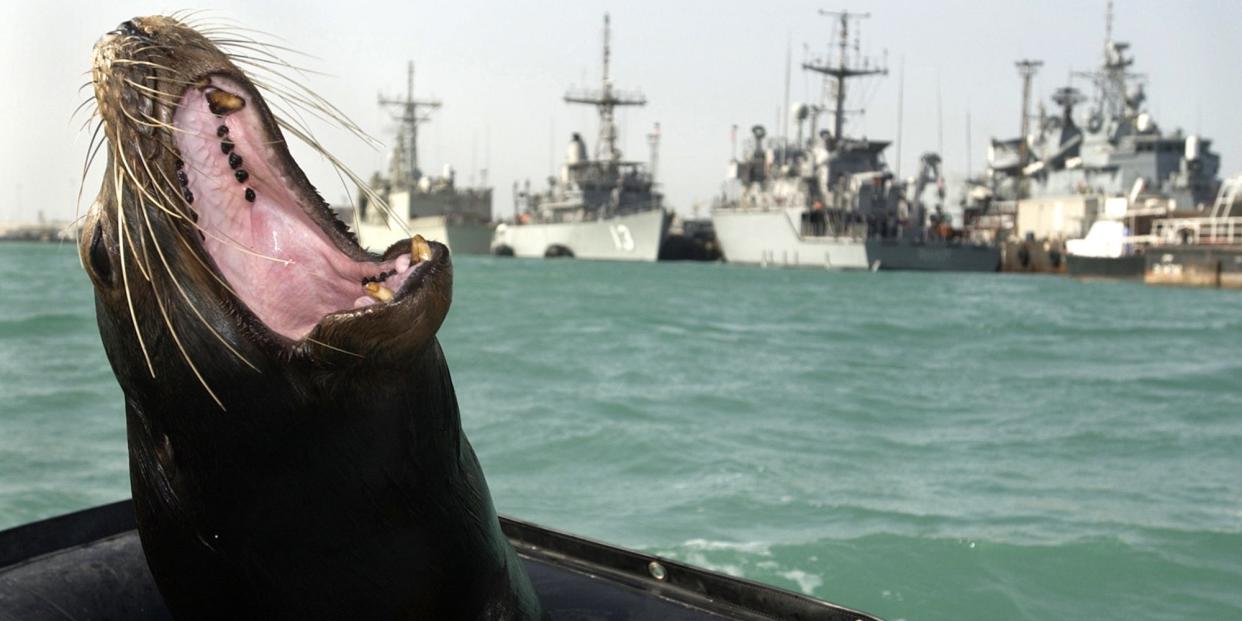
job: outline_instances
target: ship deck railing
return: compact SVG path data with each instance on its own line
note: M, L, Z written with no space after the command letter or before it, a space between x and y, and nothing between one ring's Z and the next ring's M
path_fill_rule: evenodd
M1232 217L1218 218L1204 217L1202 218L1172 218L1157 220L1152 223L1152 236L1167 244L1242 245L1242 217Z

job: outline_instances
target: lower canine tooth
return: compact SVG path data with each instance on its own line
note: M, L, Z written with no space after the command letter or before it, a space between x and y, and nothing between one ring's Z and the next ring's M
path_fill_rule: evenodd
M386 287L374 282L364 284L364 289L369 296L381 302L387 302L392 300L394 296L393 292Z
M425 239L420 234L415 234L411 240L411 256L418 261L425 261L430 259L432 255L431 248Z

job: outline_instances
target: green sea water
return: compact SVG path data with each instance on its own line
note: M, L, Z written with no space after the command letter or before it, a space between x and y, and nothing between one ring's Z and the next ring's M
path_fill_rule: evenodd
M500 512L806 593L895 620L1100 619L1242 619L1242 293L1160 288L1015 275L845 273L764 269L718 264L625 264L457 257L454 306L441 332L469 436L480 456ZM70 245L0 244L0 528L128 496L121 396L98 343L90 289Z

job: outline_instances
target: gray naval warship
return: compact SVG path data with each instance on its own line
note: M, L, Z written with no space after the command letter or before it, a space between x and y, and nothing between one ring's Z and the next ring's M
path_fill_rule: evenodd
M976 214L981 228L990 229L1006 241L1006 271L1116 270L1119 264L1089 260L1131 254L1153 231L1154 223L1172 216L1202 215L1218 195L1219 156L1211 151L1211 141L1198 135L1163 130L1145 107L1144 75L1132 72L1133 60L1127 43L1112 39L1112 3L1108 3L1102 65L1091 71L1073 72L1070 85L1057 89L1050 99L1059 112L1048 115L1041 104L1037 115L1028 114L1030 79L1042 63L1029 59L1016 63L1024 79L1023 128L1021 137L991 142L985 178L975 181L965 205L966 212ZM1090 99L1071 83L1075 79L1088 81L1092 90ZM1087 234L1097 221L1102 225L1092 236ZM1081 254L1069 253L1068 245L1077 245ZM1090 236L1092 244L1072 243ZM1130 259L1130 270L1143 260ZM1090 102L1084 111L1079 104Z
M426 174L418 164L418 128L430 120L430 112L441 107L441 101L414 98L414 64L408 64L406 96L400 99L380 97L379 104L394 111L393 118L399 123L386 177L377 171L369 181L370 192L360 192L357 204L357 228L361 245L373 251L382 252L394 242L406 240L413 232L445 244L455 254L488 254L494 227L492 215L492 189L488 187L459 187L453 167L446 165L440 177ZM382 199L387 206L376 204L372 196Z
M583 259L655 262L669 227L671 216L664 208L662 195L657 189L654 177L642 162L624 160L618 145L614 112L616 107L645 105L646 98L638 93L625 93L614 88L610 75L610 20L606 13L604 19L602 87L598 90L571 90L563 98L568 103L596 106L599 114L599 131L594 157L589 156L588 146L580 134L574 132L568 146L567 156L558 176L549 178L547 189L536 192L531 190L529 180L521 187L514 183L514 218L497 226L491 242L493 254L523 257L574 257Z
M733 263L842 269L996 271L1000 254L994 246L977 244L949 227L940 205L933 214L924 206L923 193L932 182L941 188L938 155L926 154L911 197L905 196L909 184L893 176L882 155L890 142L846 136L845 129L847 81L888 72L864 59L850 58L849 37L851 23L867 15L820 11L837 22L838 58L802 64L804 70L823 75L831 104L796 104L789 112L796 122L795 138L769 138L763 126L754 126L743 157L731 160L726 188L713 207L712 220L725 259ZM832 114L833 129L817 127L820 115Z

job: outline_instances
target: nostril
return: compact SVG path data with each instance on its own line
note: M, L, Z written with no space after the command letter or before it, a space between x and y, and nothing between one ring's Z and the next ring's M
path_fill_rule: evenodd
M122 34L130 36L140 36L144 33L136 26L132 20L127 20L118 26L117 31Z

